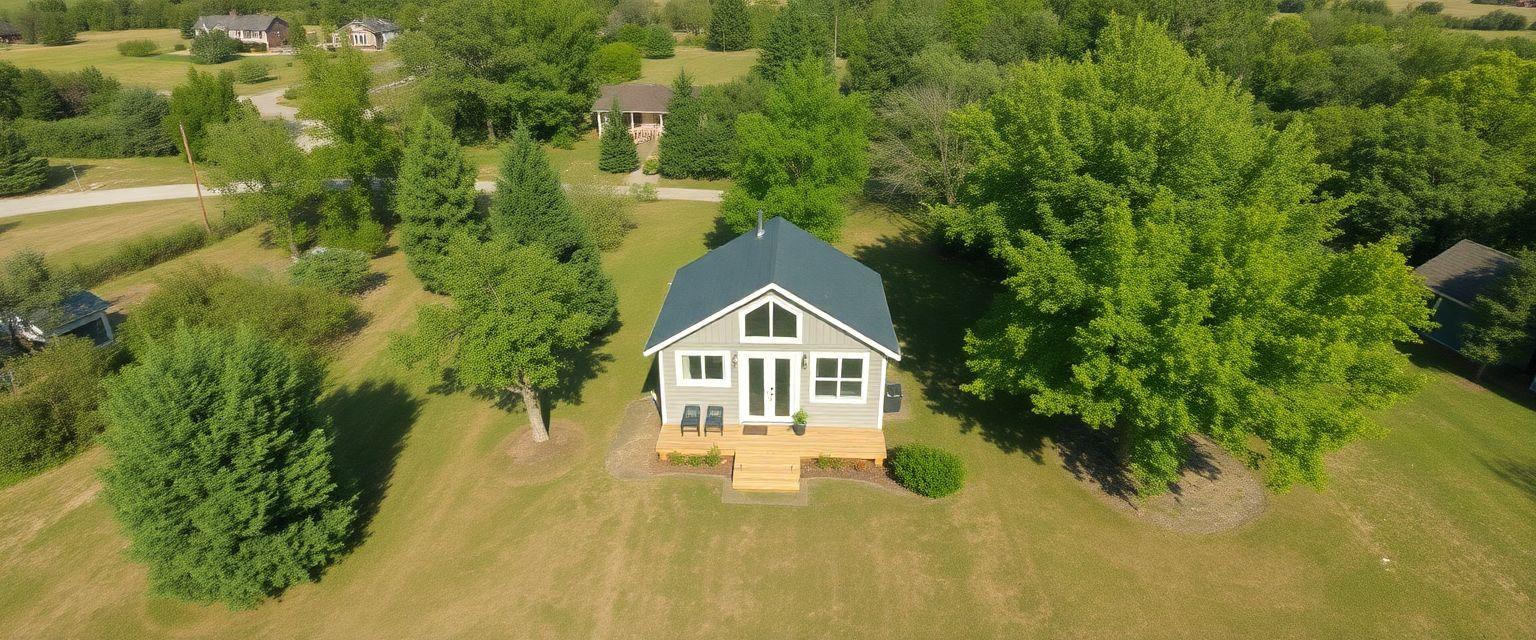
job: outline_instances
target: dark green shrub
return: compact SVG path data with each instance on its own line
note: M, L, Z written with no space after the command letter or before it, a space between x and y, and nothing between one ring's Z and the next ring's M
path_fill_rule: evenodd
M367 284L369 273L369 256L361 251L335 248L321 248L310 251L289 267L289 275L294 284L311 287L343 294L359 293Z
M0 393L0 478L14 478L36 472L60 461L84 448L101 431L102 425L97 410L101 397L100 381L107 371L109 362L108 351L96 348L90 340L71 336L61 336L54 339L42 350L13 359L9 368L15 388L8 393Z
M200 263L193 263L161 279L157 290L135 309L134 313L122 326L119 335L131 350L137 350L147 339L170 335L178 323L227 329L244 324L273 339L288 345L316 348L324 346L345 334L356 320L356 307L347 299L336 293L269 280L240 277L221 267Z
M157 52L158 47L153 41L145 39L139 39L120 42L116 47L120 55L127 57L147 57L153 55Z
M667 455L667 461L671 464L681 466L691 466L695 467L704 466L711 467L718 466L724 460L718 447L712 445L709 451L705 454L684 454L677 452L672 452Z
M46 158L35 156L23 139L7 122L0 120L0 196L22 194L38 189L46 183L48 172L48 163Z
M600 83L620 83L636 79L641 76L641 53L638 47L626 42L617 42L602 45L591 55L591 69Z
M630 201L613 193L610 189L592 186L573 186L568 193L570 203L575 212L585 225L589 235L598 248L605 251L616 249L621 245L628 232L635 227Z
M234 59L240 50L240 43L220 31L212 31L194 39L190 47L191 51L190 55L193 61L198 64L218 64Z
M188 223L168 232L157 234L146 234L125 241L112 253L92 263L74 264L68 268L69 277L80 286L88 287L160 264L205 246L210 239L199 225Z
M234 73L236 81L245 84L252 84L262 82L269 79L269 68L266 62L261 60L252 59L241 61L236 67Z
M129 145L129 138L121 128L117 119L104 114L49 121L19 120L15 123L18 132L33 152L41 156L87 158L108 158L123 157Z
M672 58L675 53L675 40L671 32L662 25L653 25L646 28L643 42L640 47L646 58L655 59Z
M182 43L178 43L173 46L173 51L183 51L187 49L186 45Z
M921 495L937 498L949 495L959 490L963 485L965 474L964 465L959 457L947 451L923 445L907 445L896 449L891 458L891 475L901 485Z

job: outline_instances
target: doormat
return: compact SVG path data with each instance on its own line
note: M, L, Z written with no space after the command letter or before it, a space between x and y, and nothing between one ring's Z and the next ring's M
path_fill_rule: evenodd
M743 425L742 430L742 434L748 436L760 436L767 435L768 425Z

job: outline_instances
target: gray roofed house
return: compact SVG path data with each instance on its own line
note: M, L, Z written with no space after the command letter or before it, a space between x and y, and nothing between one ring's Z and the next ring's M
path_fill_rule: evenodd
M883 428L888 363L902 358L881 275L781 217L772 219L677 269L644 349L645 356L656 356L656 400L662 418L656 453L704 453L712 446L734 459L733 488L752 490L798 490L799 458L821 456L882 460L886 453Z
M664 122L672 96L672 88L663 85L640 83L607 84L600 87L600 92L591 109L600 136L607 124L614 100L618 101L624 121L634 136L640 141L661 135L664 131Z
M22 33L18 26L0 19L0 43L5 43L10 44L22 42Z
M110 343L115 338L110 321L106 314L110 305L94 293L82 290L66 296L52 309L31 314L27 319L13 318L12 323L18 334L33 342L44 343L59 335L76 335L90 339L97 345Z
M1426 286L1435 294L1432 319L1439 325L1425 336L1458 352L1463 346L1466 322L1470 319L1472 306L1479 295L1515 268L1518 262L1513 256L1469 240L1463 240L1414 269L1424 279Z
M401 29L397 24L385 19L373 17L363 17L352 20L331 34L331 46L338 46L344 42L357 49L376 50L383 50L388 43L400 35Z
M230 37L246 44L260 45L270 48L287 46L289 24L284 20L276 16L255 14L251 15L241 15L232 10L228 15L216 15L200 16L193 25L194 34L201 35L216 31L223 31Z

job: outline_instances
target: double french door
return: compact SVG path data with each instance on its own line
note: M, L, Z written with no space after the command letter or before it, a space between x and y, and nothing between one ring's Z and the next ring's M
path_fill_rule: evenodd
M794 413L799 409L799 369L800 353L743 352L739 354L741 390L741 422L790 422Z

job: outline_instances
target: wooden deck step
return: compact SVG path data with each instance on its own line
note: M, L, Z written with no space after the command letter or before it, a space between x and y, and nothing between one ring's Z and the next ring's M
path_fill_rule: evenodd
M732 473L732 488L739 491L798 491L800 487L800 460L798 454L775 451L755 451L747 448L738 451L735 458Z

